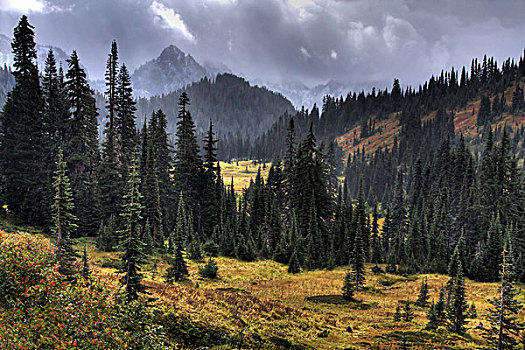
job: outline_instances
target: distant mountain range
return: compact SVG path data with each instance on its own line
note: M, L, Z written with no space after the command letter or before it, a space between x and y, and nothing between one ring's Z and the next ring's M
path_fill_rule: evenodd
M174 45L170 45L163 50L158 57L144 63L134 71L131 77L135 96L148 98L155 95L167 94L186 87L207 77L213 80L220 73L233 73L230 68L219 62L207 62L199 63L191 55L184 52ZM335 81L330 81L324 84L319 84L311 88L300 82L270 82L260 78L251 80L252 85L257 85L279 93L289 99L297 110L303 106L308 109L312 108L314 104L321 105L324 96L328 95L335 96L345 96L349 90L348 85ZM44 69L45 59L50 48L53 48L58 63L66 69L67 65L66 61L69 56L63 49L50 45L37 44L38 64L40 71ZM11 38L0 33L0 65L11 65L13 61L11 49ZM104 80L89 80L92 88L102 93L106 90Z
M58 47L50 45L43 45L36 43L37 57L38 70L42 72L44 68L46 58L50 49L53 49L56 61L57 61L57 66L61 65L67 71L67 64L66 60L70 57L64 50ZM0 34L0 65L5 66L3 65L11 66L13 62L13 56L11 46L11 38L5 35Z
M135 94L140 97L148 97L170 93L176 90L184 88L192 83L200 81L204 76L213 80L218 74L232 72L227 66L221 63L211 62L199 63L190 55L185 53L174 45L170 45L162 51L158 57L141 65L132 75L132 81ZM275 83L266 81L262 79L253 79L251 83L279 93L289 99L297 110L303 106L308 109L313 107L314 103L321 104L324 96L328 95L335 96L345 96L349 90L347 85L336 81L330 81L325 84L320 84L311 88L300 82L293 82Z

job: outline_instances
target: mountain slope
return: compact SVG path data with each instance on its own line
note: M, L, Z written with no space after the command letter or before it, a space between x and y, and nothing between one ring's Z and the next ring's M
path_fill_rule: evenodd
M257 86L251 86L247 81L232 74L219 74L214 81L204 78L198 82L191 85L184 89L188 94L191 104L189 108L195 122L198 131L202 132L207 129L211 118L215 126L215 130L221 133L241 134L245 137L255 137L261 134L277 121L280 115L286 112L293 112L294 108L290 101L278 94ZM145 115L150 116L153 110L162 109L168 117L168 132L174 134L176 130L176 118L178 111L178 102L182 89L163 96L154 96L149 99L141 98L137 100L137 114L140 126Z
M380 148L392 148L395 138L400 139L401 127L399 124L399 119L396 114L392 114L387 118L376 122L375 127L380 131L369 136L361 137L361 124L355 124L352 128L342 135L336 138L337 143L343 150L346 160L349 155L359 150L364 150L367 155L373 154ZM476 96L468 101L463 107L459 107L452 112L454 116L454 131L456 135L463 135L467 143L475 153L479 153L482 148L482 138L483 128L477 126L478 113L480 106L481 96ZM516 89L514 86L506 89L504 93L506 101L504 111L501 115L494 119L490 125L493 130L501 130L505 127L511 130L511 134L515 134L519 128L525 127L525 115L522 111L516 112L511 112L512 102L512 97ZM437 112L435 111L422 117L421 119L423 123L434 120ZM515 145L525 148L525 143L519 140ZM497 96L490 96L492 104ZM376 119L372 117L368 121Z
M135 94L142 97L147 97L155 95L167 94L199 80L208 74L207 70L202 66L190 55L183 52L176 46L170 45L162 51L159 57L147 62L136 69L132 76L132 82Z

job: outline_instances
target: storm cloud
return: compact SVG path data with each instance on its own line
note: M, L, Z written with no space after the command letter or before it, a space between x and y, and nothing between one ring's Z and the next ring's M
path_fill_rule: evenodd
M509 56L516 57L523 53L525 41L525 21L521 18L525 10L525 1L461 0L345 0L58 0L0 0L0 33L10 35L21 14L26 12L36 29L37 42L58 46L68 51L77 49L92 78L102 78L111 41L118 40L121 60L133 69L146 61L158 56L164 47L174 44L197 59L200 63L208 61L225 63L233 72L249 78L278 82L299 81L309 85L335 80L343 82L353 87L390 82L396 77L404 84L416 85L442 70L469 64L472 57L481 57L486 53L501 61Z

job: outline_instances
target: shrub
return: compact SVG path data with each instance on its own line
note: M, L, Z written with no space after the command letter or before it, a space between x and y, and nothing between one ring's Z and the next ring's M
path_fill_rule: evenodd
M32 236L25 234L6 234L0 231L0 278L3 290L0 311L0 349L68 349L73 348L90 349L142 349L153 350L167 349L161 327L154 322L153 315L146 307L146 303L142 300L126 305L123 293L95 278L88 282L82 279L75 283L67 282L63 275L59 274L54 263L53 250L49 241L41 236Z
M207 263L204 267L199 267L199 268L198 272L201 277L206 278L214 279L217 278L218 272L218 267L216 261L211 258L210 257Z

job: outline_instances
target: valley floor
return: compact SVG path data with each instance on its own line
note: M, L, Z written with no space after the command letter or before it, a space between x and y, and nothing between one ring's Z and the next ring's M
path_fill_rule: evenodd
M399 301L416 301L422 279L427 278L430 292L430 300L437 300L440 287L448 281L448 276L434 274L405 277L387 274L373 275L367 265L366 290L356 293L356 298L359 302L347 303L340 296L345 269L309 271L294 275L288 274L286 266L270 261L260 261L248 263L222 257L216 259L219 267L219 279L208 280L198 277L197 268L205 263L189 262L190 276L187 281L170 286L163 283L163 274L168 265L157 257L158 270L153 276L152 265L148 265L144 270L148 285L155 287L152 295L158 298L157 304L166 310L172 309L177 316L185 317L201 325L236 335L238 339L260 338L273 340L277 349L292 348L292 342L301 348L330 349L359 349L363 348L388 349L402 348L404 343L412 349L468 349L480 348L484 343L480 330L473 328L481 322L486 323L484 317L488 306L487 299L496 295L497 285L493 283L479 283L467 280L467 294L469 305L474 301L478 317L469 321L467 334L460 336L452 334L441 328L435 332L423 331L427 322L426 309L415 307L415 319L411 322L393 322L393 315ZM116 257L116 253L98 253L91 245L90 252L95 271L106 280L118 281L113 269L99 267L104 263ZM523 291L519 297L521 301L525 301L525 295ZM525 320L525 313L521 312L520 318ZM352 332L346 330L350 325Z

